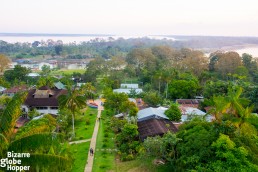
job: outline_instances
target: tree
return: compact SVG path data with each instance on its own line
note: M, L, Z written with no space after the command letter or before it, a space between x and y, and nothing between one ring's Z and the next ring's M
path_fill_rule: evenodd
M104 105L105 109L109 109L113 111L113 112L117 114L118 113L128 112L127 111L128 103L130 103L128 99L128 96L124 93L116 93L110 92L112 93L109 93L105 95L106 101Z
M172 103L169 108L169 110L168 108L165 112L165 115L172 121L179 121L181 120L181 116L182 116L181 112L178 106L178 104Z
M227 52L220 55L217 62L215 66L216 71L217 71L221 74L224 79L229 73L234 74L237 68L237 67L242 65L241 58L238 53L234 52Z
M71 111L72 115L72 123L73 133L73 137L75 137L74 120L75 116L75 112L80 109L81 109L86 106L86 97L81 95L80 95L78 91L74 89L72 91L68 86L68 92L65 96L64 94L59 96L58 98L58 102L61 109L69 109Z
M236 147L236 145L229 137L229 136L222 134L220 134L220 136L212 145L213 150L214 148L215 154L215 160L210 162L208 166L209 166L208 169L214 171L258 171L258 166L250 162L247 157L249 153L248 152L244 147Z
M185 71L192 72L194 75L199 76L200 76L202 72L208 70L208 61L207 57L205 57L203 52L195 50L191 50L180 63L181 67L180 67L182 71L187 72Z
M55 85L54 84L56 80L56 78L50 76L46 76L44 77L40 77L40 78L37 82L37 88L39 88L43 86L49 86L47 87L53 88Z
M213 129L212 125L209 122L197 120L192 120L192 121L181 126L180 130L177 134L177 138L183 139L177 144L176 148L177 154L176 166L178 169L178 171L188 171L195 170L199 167L205 167L207 163L208 163L213 160L211 158L215 156L212 148L211 145L217 138L217 134Z
M158 136L152 137L146 137L148 138L144 140L143 145L145 149L145 151L144 155L145 155L159 159L163 159L170 162L176 160L176 144L181 140L177 138L176 134L170 133L172 132L166 132L162 137ZM145 158L147 156L144 156L144 157Z
M29 165L31 171L41 170L45 170L50 171L50 169L54 171L63 171L71 169L72 162L65 147L65 145L60 143L62 141L62 137L55 133L44 132L44 133L37 129L32 128L30 131L23 134L21 133L18 138L15 139L13 129L21 113L21 109L20 108L27 95L23 93L24 94L16 94L8 104L4 110L2 117L0 119L0 157L4 158L7 157L7 151L11 151L19 153L30 153L30 158L26 158L22 159L22 165ZM53 150L52 154L47 153L51 150Z
M116 135L116 141L118 148L123 154L121 158L125 160L129 159L128 155L132 156L132 160L133 158L133 154L134 156L137 152L137 148L139 145L138 136L139 134L137 125L133 124L126 123L123 127L120 133Z
M163 102L162 101L162 100L159 94L157 93L159 92L151 91L146 93L145 93L143 98L144 102L148 104L149 106L153 106L156 107Z
M185 99L192 98L196 95L199 88L199 87L198 83L193 80L185 80L181 79L179 80L173 80L169 85L168 93L170 98L175 99L183 98Z
M50 74L51 70L49 65L43 65L41 69L42 70L42 74L40 75L44 76L48 76Z
M80 89L79 87L79 93L80 91L82 95L86 95L84 96L88 99L94 99L94 97L96 94L96 89L92 84L88 82L88 83L81 85Z
M0 73L3 73L6 68L8 68L9 63L11 62L5 55L1 54L0 55Z
M15 79L16 80L19 82L24 81L22 82L27 82L27 73L28 75L31 71L32 70L25 68L27 67L23 67L19 65L16 65L13 70L9 70L4 72L4 76L7 81L11 83L14 83Z

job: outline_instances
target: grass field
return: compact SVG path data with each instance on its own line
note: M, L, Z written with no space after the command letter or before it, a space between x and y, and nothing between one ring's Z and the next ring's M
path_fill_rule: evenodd
M97 110L89 107L88 106L83 116L83 113L80 114L75 116L75 135L76 137L72 140L79 140L90 139L92 136L92 132L93 134L94 127L97 117ZM89 122L89 124L87 126L86 123L87 119Z
M84 172L85 164L86 166L87 159L90 143L91 142L86 142L84 143L76 144L72 144L71 146L71 150L73 154L75 161L74 159L73 169L72 167L72 172Z
M54 75L60 75L64 74L65 75L70 75L74 73L74 72L83 74L84 72L85 74L85 69L61 69L59 70L50 71L52 72L49 74Z
M114 135L113 133L108 126L109 125L109 121L108 121L104 110L102 113L100 124L99 132L98 132L96 149L94 158L93 171L94 172L101 172L112 171L115 167L115 156L116 152L114 151L115 147L114 142Z

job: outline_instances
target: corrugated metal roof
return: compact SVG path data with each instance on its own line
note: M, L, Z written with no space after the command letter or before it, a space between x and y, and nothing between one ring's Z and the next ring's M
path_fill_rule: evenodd
M122 93L124 93L129 94L131 91L131 89L125 89L121 88L119 89L114 89L113 92ZM142 91L142 89L135 89L136 93L141 93Z
M170 119L163 113L168 109L163 107L155 108L151 107L149 108L148 108L141 110L137 113L138 121L143 121L151 118L162 119Z
M63 85L60 81L55 83L54 84L57 89L65 89L64 83Z
M137 89L138 88L138 84L121 84L121 88L133 88Z

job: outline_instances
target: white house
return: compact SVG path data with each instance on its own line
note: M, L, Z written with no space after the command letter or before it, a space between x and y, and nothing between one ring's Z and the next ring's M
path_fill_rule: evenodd
M203 117L208 121L210 121L208 122L212 121L213 117L210 115L206 115L206 113L196 108L190 107L181 106L180 109L182 113L181 121L183 122L187 121L192 119L190 118L197 117Z
M0 94L3 93L4 89L5 90L7 89L1 86L0 87Z
M61 89L50 89L49 87L45 86L44 86L37 89L33 89L29 90L29 92L24 104L22 107L24 111L28 113L30 110L35 109L41 114L52 114L57 115L58 111L58 106L59 108L58 102L58 98L60 95L67 94L67 90Z
M137 95L138 94L140 93L143 92L143 90L139 88L138 89L138 84L121 84L119 89L114 89L113 92L120 93L130 94L132 91L135 91Z

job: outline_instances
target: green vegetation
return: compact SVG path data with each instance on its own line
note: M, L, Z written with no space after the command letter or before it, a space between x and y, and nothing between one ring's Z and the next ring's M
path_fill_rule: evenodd
M72 168L72 172L83 172L86 164L87 162L88 154L89 150L90 142L83 142L85 143L73 144L71 146L71 152L73 155L74 163Z
M19 153L23 152L30 153L30 158L26 158L22 160L22 165L29 165L31 171L41 170L45 170L50 171L50 169L54 171L70 171L72 163L71 156L69 151L69 147L64 141L62 136L56 133L52 133L47 131L42 131L42 125L38 127L31 128L30 132L21 132L18 138L14 138L14 134L13 130L17 120L21 113L20 107L28 94L22 93L24 94L16 94L8 104L5 108L1 115L0 122L1 122L0 131L0 156L4 158L7 157L7 151L13 151Z
M114 134L110 128L110 118L106 113L106 111L103 111L101 116L100 125L99 132L98 130L97 143L95 153L93 168L93 172L103 172L111 170L115 168L115 159L116 153L115 149L116 149L114 142Z
M83 74L85 71L85 69L62 69L58 70L52 70L50 73L50 75L72 75L74 73L79 73Z
M94 128L95 123L97 118L97 110L92 108L87 107L86 111L78 114L78 115L75 116L75 128L76 134L74 139L72 140L79 140L90 139L92 135ZM88 121L88 123L85 122Z
M180 121L181 119L181 115L182 117L181 112L179 108L179 105L174 103L170 104L170 105L169 109L165 111L165 115L172 121Z
M2 98L1 103L4 108L0 113L1 126L1 155L4 155L7 149L19 150L18 144L30 143L31 149L25 149L34 153L38 151L53 157L38 164L42 166L52 159L54 164L57 156L71 157L67 140L82 140L91 138L96 118L96 109L87 108L84 112L86 99L94 99L97 93L101 93L106 100L104 105L105 109L102 115L95 154L94 171L174 171L238 171L258 171L257 121L258 117L251 113L258 112L258 78L258 60L247 54L240 55L235 52L213 52L208 59L201 51L186 48L176 49L166 46L153 44L152 46L142 45L132 47L119 44L115 41L109 44L103 42L93 41L90 46L86 43L79 45L56 45L49 43L49 45L39 47L36 41L31 49L25 45L23 50L19 49L19 45L12 51L24 51L25 55L51 54L74 59L90 58L95 57L87 66L87 70L59 71L52 71L45 66L40 78L28 79L27 74L30 70L18 66L11 70L4 72L4 76L0 78L0 83L7 86L11 86L22 83L26 83L31 86L37 84L37 87L47 85L52 87L54 82L59 81L67 85L68 95L59 96L59 115L56 121L61 134L53 133L44 134L41 132L52 132L56 125L55 120L48 118L32 121L19 130L15 138L12 131L15 121L20 115L20 110L10 108L12 103L21 103L22 99L18 101ZM141 98L150 106L168 105L176 99L186 99L204 96L205 98L200 107L204 109L209 106L209 113L215 118L211 123L200 119L193 119L181 125L177 134L167 133L162 136L148 138L144 141L139 140L136 115L138 111L136 105L128 100L128 96L136 98ZM73 170L84 168L89 145L85 144L71 145L75 160ZM124 94L113 93L112 89L119 88L121 83L127 80L133 80L143 88L146 93L139 94L133 91L128 95ZM166 114L172 120L179 121L181 117L179 109L172 103ZM72 86L81 79L87 84L78 89ZM117 119L112 116L123 112L123 119ZM12 46L0 41L0 48ZM71 165L71 160L66 158L67 162L68 172ZM64 77L60 79L52 77L57 73ZM163 165L157 165L152 161L166 163ZM53 140L49 139L54 135L59 135ZM2 52L11 53L8 48ZM108 150L117 148L117 152ZM35 137L35 143L30 141ZM40 146L39 151L35 146ZM46 139L46 145L42 139ZM51 168L51 162L47 168Z

